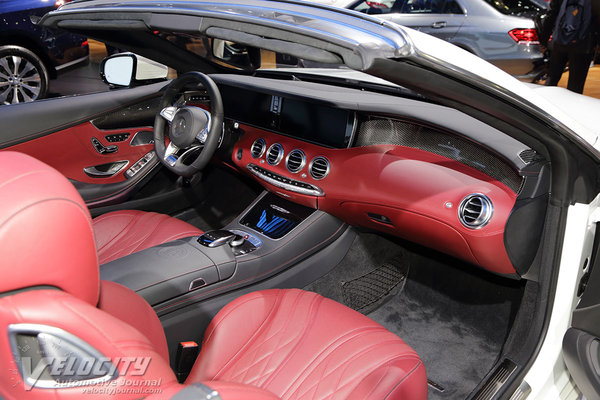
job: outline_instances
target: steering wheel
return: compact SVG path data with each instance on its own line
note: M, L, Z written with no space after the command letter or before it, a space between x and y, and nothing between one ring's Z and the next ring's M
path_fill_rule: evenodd
M214 81L206 75L199 72L188 72L181 75L170 83L161 99L160 106L161 111L156 115L154 123L154 147L159 160L170 170L183 177L191 177L206 166L218 147L219 139L223 132L223 104L219 90ZM184 87L202 85L207 92L210 100L210 112L199 107L174 105L175 100L179 97ZM189 161L191 153L201 150L192 163L184 164L185 160ZM165 128L168 129L169 144L165 143Z

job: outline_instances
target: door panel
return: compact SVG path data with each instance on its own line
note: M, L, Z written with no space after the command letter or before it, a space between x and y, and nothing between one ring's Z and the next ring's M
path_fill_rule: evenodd
M465 15L443 14L390 14L390 19L394 22L431 35L447 41L452 40L463 24L465 19Z
M5 128L0 134L0 151L7 150L26 153L54 167L72 181L90 207L97 207L122 201L147 181L146 177L159 164L153 152L152 131L153 118L158 111L158 102L153 100L161 96L161 90L166 82L137 88L118 90L102 93L53 99L31 103L0 107L0 118Z
M124 172L153 149L153 143L131 147L130 142L138 132L151 131L151 127L146 127L112 130L99 130L90 121L85 123L59 131L49 135L9 147L7 150L23 152L43 161L61 172L69 179L85 183L102 184L123 182L126 178ZM93 177L85 173L83 169L110 163L114 163L126 160L127 164L122 169L111 176ZM106 149L116 145L116 151L103 154L94 147L92 139L96 140ZM127 140L119 142L108 142L106 136L112 135L128 135Z

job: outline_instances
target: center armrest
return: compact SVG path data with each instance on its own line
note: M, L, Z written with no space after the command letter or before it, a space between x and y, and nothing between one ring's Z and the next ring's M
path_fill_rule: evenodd
M216 248L207 248L197 243L197 236L166 243L134 253L105 264L100 267L100 279L117 282L135 291L147 300L153 306L168 300L210 285L229 278L234 272L236 264L234 256L228 246Z

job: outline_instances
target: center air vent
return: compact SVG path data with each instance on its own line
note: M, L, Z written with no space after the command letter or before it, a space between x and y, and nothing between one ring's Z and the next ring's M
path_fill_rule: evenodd
M327 176L330 170L330 163L325 157L319 156L312 160L309 166L309 172L312 177L317 180L322 179Z
M296 149L291 151L288 155L286 159L286 164L287 168L290 172L295 173L299 172L304 166L306 162L306 158L304 152L298 149Z
M486 225L489 221L493 212L493 206L491 201L487 196L477 193L469 195L462 200L459 207L458 214L461 223L468 228L473 229L478 229Z
M256 140L252 143L251 150L251 154L253 158L257 159L261 157L264 153L266 149L266 144L264 139L260 138Z
M283 158L284 154L284 150L281 144L277 143L275 143L269 148L267 152L266 159L268 163L269 164L274 166L280 163L280 162Z

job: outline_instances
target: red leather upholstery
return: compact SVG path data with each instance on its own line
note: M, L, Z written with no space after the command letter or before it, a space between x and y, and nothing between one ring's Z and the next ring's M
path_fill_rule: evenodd
M297 290L268 290L248 294L237 299L222 309L213 320L206 331L201 353L187 382L206 381L226 381L255 386L267 390L284 399L427 399L427 387L425 369L417 354L399 338L375 322L357 312L314 293Z
M214 382L201 382L201 383L218 392L221 399L226 400L280 400L278 397L271 393L253 386L233 383L231 382ZM148 397L148 400L162 400L170 398L185 390L186 398L191 399L198 398L200 397L194 397L193 394L189 392L189 386L179 385L181 386L172 386L158 394L154 395Z
M152 344L156 352L162 356L165 360L169 359L167 344L165 334L163 328L152 307L140 296L132 290L117 283L103 280L100 287L100 294L98 308L106 312L116 318L127 323L131 326L144 334Z
M99 282L97 258L91 226L91 219L86 206L74 187L67 181L63 175L39 161L23 154L14 152L2 152L0 163L0 257L2 268L2 279L0 279L0 293L34 286L45 285L57 287L93 305L97 303Z
M93 225L98 253L99 264L103 264L113 260L163 243L182 238L203 235L202 231L187 223L167 215L149 212L130 210L107 213L93 219Z
M137 399L153 393L156 398L164 398L181 390L167 360L166 341L156 314L144 300L132 291L115 283L103 282L99 290L98 264L89 214L77 192L60 173L25 155L3 151L0 159L0 276L0 397L10 399L55 399L103 398ZM245 295L226 306L214 319L206 332L201 354L188 379L189 383L202 382L219 391L223 400L326 399L425 399L427 391L425 368L416 353L400 339L370 319L340 304L313 293L299 290L269 290ZM34 350L36 345L13 348L9 339L9 327L20 324L39 325L61 329L83 341L78 347L90 346L118 367L118 377L107 383L48 389L24 384L13 353ZM116 228L112 221L128 221L123 231L146 232L155 228L168 240L198 232L174 229L178 225L161 215L123 212L109 214L98 220L105 226L95 240L106 240ZM146 235L129 245L110 252L114 255L122 255L156 243ZM149 360L142 371L130 365ZM60 342L55 342L57 353L63 355ZM55 362L63 356L50 358Z
M0 298L0 375L0 396L7 399L104 399L108 398L137 399L144 397L135 389L150 390L166 390L172 385L179 385L169 365L156 350L147 337L126 323L67 293L57 290L35 290ZM8 325L21 323L42 324L63 329L90 344L104 356L110 358L113 363L118 363L119 377L109 384L98 384L91 391L89 386L66 389L45 389L34 387L27 390L16 367L8 339L7 331ZM127 360L143 360L145 356L151 358L144 373L139 375L140 368L127 365ZM152 386L144 386L144 382L160 382L160 387ZM126 388L132 393L125 393Z

